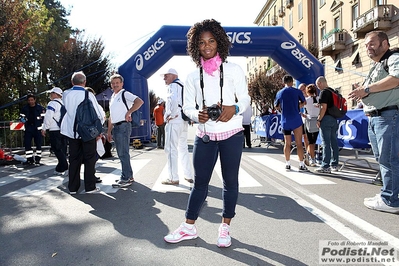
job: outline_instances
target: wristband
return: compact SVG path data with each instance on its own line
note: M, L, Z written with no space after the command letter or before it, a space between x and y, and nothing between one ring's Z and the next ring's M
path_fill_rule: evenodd
M235 105L235 114L238 114L239 113L239 109L238 105Z

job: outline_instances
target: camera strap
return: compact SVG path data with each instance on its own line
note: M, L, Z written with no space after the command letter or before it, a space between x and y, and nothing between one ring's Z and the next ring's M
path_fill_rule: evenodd
M223 62L220 66L220 104L222 108L223 99L222 96L223 78ZM200 67L200 83L202 95L203 102L203 106L205 106L204 89L203 71L203 69L204 68Z

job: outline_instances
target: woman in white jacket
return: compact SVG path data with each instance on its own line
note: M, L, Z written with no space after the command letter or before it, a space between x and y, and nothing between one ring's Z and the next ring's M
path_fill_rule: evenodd
M194 186L190 195L186 212L186 221L182 223L178 229L163 238L166 242L175 243L189 239L197 238L197 230L194 224L198 217L201 208L207 196L210 179L216 162L219 156L223 175L223 191L222 195L223 201L222 222L219 227L219 233L217 243L218 247L228 247L232 244L229 231L231 219L235 216L235 211L238 195L238 174L242 151L243 140L242 113L249 107L250 99L244 73L240 66L226 61L231 44L227 35L220 23L213 19L207 19L194 25L188 32L187 51L198 68L186 78L183 111L188 117L199 123L193 150L193 164L195 173Z

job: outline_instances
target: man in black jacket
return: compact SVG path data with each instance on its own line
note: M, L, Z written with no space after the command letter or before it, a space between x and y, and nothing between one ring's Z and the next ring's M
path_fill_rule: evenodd
M40 165L41 156L42 150L42 136L41 132L43 120L45 113L45 108L39 104L36 103L36 97L32 94L27 94L27 100L28 104L23 107L21 111L20 116L21 122L25 123L24 143L26 158L27 160L25 164L32 165ZM35 157L33 152L32 143L33 138L36 148L36 152Z

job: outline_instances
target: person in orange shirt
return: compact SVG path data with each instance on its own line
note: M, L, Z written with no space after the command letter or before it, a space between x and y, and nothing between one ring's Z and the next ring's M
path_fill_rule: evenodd
M165 144L165 132L164 113L164 107L165 103L163 99L161 98L157 101L157 105L154 109L153 114L155 119L155 123L157 127L157 148L159 149L163 149Z

